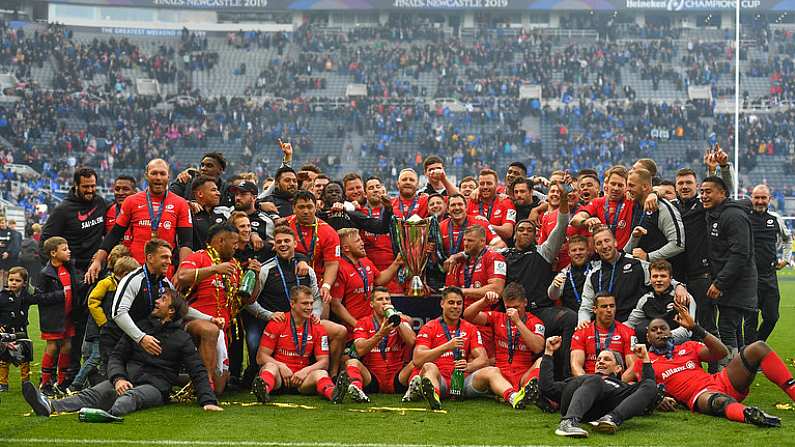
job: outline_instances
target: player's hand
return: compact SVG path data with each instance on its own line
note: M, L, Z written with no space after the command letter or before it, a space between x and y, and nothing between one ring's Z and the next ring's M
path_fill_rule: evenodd
M236 270L236 265L231 262L224 262L214 266L214 273L221 275L230 275L234 274Z
M286 384L291 382L290 381L291 376L292 378L293 373L287 365L281 362L278 366L278 372L282 379L282 382Z
M638 239L648 234L648 233L647 229L641 226L637 226L633 229L632 233L632 237Z
M259 274L262 264L255 258L250 258L248 262L247 269L251 270L258 274Z
M189 205L192 212L194 213L198 213L202 211L202 207L198 202L194 201L189 201Z
M449 340L446 345L447 345L447 350L460 349L464 348L464 338L460 336L456 337L454 337Z
M485 299L487 303L491 304L495 304L500 300L500 296L497 292L491 291L487 291L484 296Z
M462 359L454 361L454 369L465 371L467 370L468 363L465 358L464 360L462 357Z
M781 270L782 269L788 265L788 263L786 260L782 260L777 262L776 267L777 270Z
M283 322L286 321L286 314L283 312L275 312L273 313L272 313L269 321Z
M566 274L564 273L558 273L554 278L552 282L552 284L555 288L559 289L563 288L566 280Z
M259 250L263 248L264 244L264 242L260 236L256 232L252 232L250 240L252 245L255 250Z
M685 286L681 284L677 284L677 285L674 289L674 302L679 304L685 307L688 307L690 303L690 296Z
M119 379L114 383L114 387L116 392L118 396L122 396L124 393L133 388L133 384L128 381L124 379Z
M587 230L591 232L596 228L601 225L602 225L602 223L600 219L596 217L590 217L583 222L583 224L587 229Z
M404 260L401 253L397 253L394 261L392 263L399 267L404 265Z
M322 300L324 304L328 304L332 299L332 297L329 289L325 287L321 287L320 289L320 293Z
M203 406L203 410L205 411L212 412L220 412L224 411L223 408L213 404L208 404Z
M102 268L100 261L95 260L91 262L91 263L84 276L84 281L88 284L93 284L97 279Z
M309 372L305 368L293 373L291 380L295 385L296 386L300 386L306 378L308 376Z
M383 338L383 337L387 337L391 331L396 327L392 325L386 320L384 322L379 328L377 335Z
M321 322L321 321L320 317L314 314L313 313L310 317L310 320L312 324L320 324Z
M457 264L464 260L464 252L460 252L450 256L444 261L443 266L444 270L449 273L453 268Z
M511 321L517 325L520 320L519 312L514 308L509 308L507 309L506 310L506 314Z
M703 160L708 169L708 173L712 174L716 171L718 163L712 150L708 148L705 153Z
M588 326L590 323L590 321L586 320L583 321L578 323L575 329L575 330L579 330L584 328Z
M8 259L10 255L9 254L8 252L4 252L3 254L2 252L2 256L1 254L0 257L2 257L3 260Z
M550 185L550 181L546 177L540 176L533 176L532 175L531 180L534 185L536 185L540 184L545 187L549 187Z
M550 355L556 351L561 347L562 343L562 338L559 336L553 336L546 339L545 344L545 353Z
M644 362L648 361L649 360L647 348L645 344L640 344L640 343L635 345L632 349L637 358Z
M656 212L659 208L659 202L658 198L656 194L649 194L646 198L644 202L643 207L645 212Z
M287 143L284 142L280 139L277 140L284 157L284 159L288 161L292 159L293 152L293 148L291 144L292 143L287 142Z
M214 317L209 321L215 325L221 330L223 330L225 325L225 319L221 317Z
M179 173L176 178L177 181L182 184L187 184L192 178L192 176L191 171L195 169L196 168L187 168Z
M158 356L162 353L162 349L159 341L154 337L150 335L146 335L139 341L139 345L149 354L154 356Z
M648 261L648 255L643 249L639 248L634 248L632 251L632 256L638 259L644 260Z
M670 397L666 396L660 403L657 408L657 410L665 412L672 412L676 410L676 404L677 406L676 400Z
M259 203L259 209L265 213L274 214L278 215L279 211L276 205L272 202L266 202L268 201L264 202Z
M340 213L344 212L344 204L341 202L335 202L331 207L329 210L330 213Z
M469 199L474 202L477 202L479 199L479 187L476 187L476 188L472 190L469 196Z
M715 150L714 155L714 159L717 164L722 167L727 166L728 164L728 154L718 145Z
M298 276L307 276L311 267L310 266L306 261L301 261L296 264L295 273Z
M707 295L710 299L717 300L721 296L722 292L714 283L712 284L711 284L707 291Z
M692 316L689 312L688 308L679 304L675 302L674 307L678 315L674 318L681 326L688 330L692 330L696 324Z

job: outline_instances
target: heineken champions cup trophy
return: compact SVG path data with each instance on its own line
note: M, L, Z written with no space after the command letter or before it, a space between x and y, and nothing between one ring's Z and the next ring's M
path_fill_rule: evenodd
M407 276L406 289L406 296L421 297L428 295L428 289L423 282L422 278L428 258L426 247L430 237L431 219L423 219L416 215L413 215L407 219L393 217L393 238L402 256Z

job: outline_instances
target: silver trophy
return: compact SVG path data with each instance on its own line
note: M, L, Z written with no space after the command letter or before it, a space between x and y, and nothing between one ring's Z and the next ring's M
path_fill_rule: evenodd
M426 248L430 239L431 219L424 219L414 215L407 219L393 218L393 228L395 241L403 260L407 276L405 295L415 297L423 297L428 295L428 289L423 282L422 277L429 255Z

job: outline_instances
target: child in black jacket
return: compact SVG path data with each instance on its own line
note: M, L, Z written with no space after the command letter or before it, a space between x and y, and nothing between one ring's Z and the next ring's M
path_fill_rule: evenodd
M28 271L22 267L13 267L8 271L6 288L0 291L0 332L7 333L20 333L27 334L28 318L28 310L30 305L36 303L35 290L27 284L28 278ZM0 361L0 392L6 392L9 388L9 376L10 366L8 362ZM30 380L30 361L19 364L22 382Z

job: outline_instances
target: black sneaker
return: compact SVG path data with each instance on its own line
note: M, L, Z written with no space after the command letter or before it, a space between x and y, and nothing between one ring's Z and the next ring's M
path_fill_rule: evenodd
M43 395L49 398L53 398L58 396L58 393L53 384L47 383L49 384L44 384L40 385L39 390Z
M778 417L768 414L756 407L749 407L744 408L744 417L745 423L752 424L761 427L781 427L781 421Z
M436 391L430 379L426 377L422 377L421 382L421 391L423 396L428 402L432 410L441 410L442 408L440 397Z
M347 391L348 396L350 396L353 401L357 403L370 403L370 399L364 392L361 388L354 384L349 384Z
M251 390L254 395L259 402L263 403L267 403L271 401L270 395L265 382L261 377L258 376L253 379Z
M37 416L49 417L53 411L52 407L48 399L30 382L22 382L22 393L25 400L33 410Z
M559 404L553 401L542 395L540 397L534 404L542 411L546 413L557 413L559 409Z
M348 390L350 383L350 378L347 373L347 372L343 370L338 374L332 396L331 402L335 404L339 404L343 402Z
M578 422L572 419L563 419L560 423L558 428L555 430L555 434L559 436L578 438L588 438L588 432L580 427Z
M529 381L521 391L522 398L515 407L521 409L525 408L528 403L537 404L541 400L541 396L540 391L538 384L538 379L534 377Z
M619 424L616 422L612 416L608 414L602 417L597 420L595 426L595 430L601 433L614 434L617 432Z

